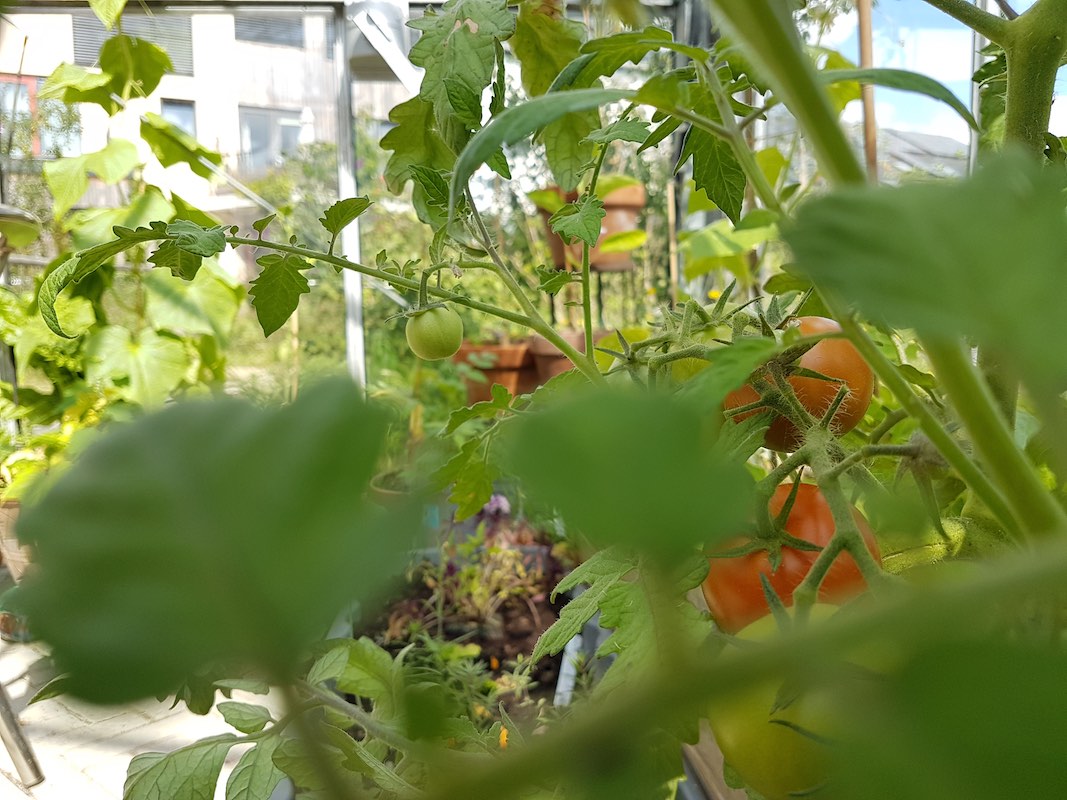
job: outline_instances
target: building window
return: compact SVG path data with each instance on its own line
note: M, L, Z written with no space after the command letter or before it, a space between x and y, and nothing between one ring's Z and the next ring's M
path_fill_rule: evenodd
M196 133L195 105L193 101L162 99L161 104L161 117L195 139Z
M249 175L261 174L268 169L281 163L285 156L296 151L299 145L301 127L300 112L240 106L239 119L241 138L240 168L242 173Z
M295 16L264 15L255 17L249 16L235 16L235 38L240 41L303 48L305 42L303 17Z
M172 63L176 75L193 75L193 59L191 15L155 12L150 16L131 12L133 8L122 16L122 32L126 35L146 40L155 44L166 51ZM74 12L72 16L75 64L92 68L97 65L100 47L106 40L116 34L115 30L107 30L92 12Z
M67 105L58 99L41 99L37 96L46 79L33 76L0 75L0 129L3 133L5 146L9 135L11 143L10 157L14 160L27 159L51 159L79 154L81 141L81 121L78 109Z

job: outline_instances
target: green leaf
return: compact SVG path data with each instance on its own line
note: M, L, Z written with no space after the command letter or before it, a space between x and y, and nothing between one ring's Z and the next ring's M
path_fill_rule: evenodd
M243 754L228 778L226 788L226 800L262 800L271 796L278 784L286 775L274 765L273 757L276 750L283 741L280 736L272 736L257 741L254 746Z
M584 32L583 25L559 13L555 0L523 0L519 5L515 32L510 41L511 48L520 64L522 85L530 97L546 94L553 81L565 66L578 56Z
M164 329L183 335L207 334L215 337L223 346L227 343L238 311L246 293L243 287L232 284L213 269L205 268L190 282L175 277L161 270L154 270L143 275L142 281L146 291L146 317L156 329Z
M302 672L304 647L321 637L341 610L357 600L369 614L401 568L418 527L418 509L380 510L363 500L384 439L385 414L364 404L361 391L345 379L316 383L289 406L271 410L233 399L181 403L116 428L90 445L56 482L41 503L22 509L19 535L34 545L38 573L24 581L27 616L35 633L50 646L57 665L71 675L71 693L96 702L118 703L165 693L205 664L232 660L258 670L273 681L290 680Z
M516 143L537 130L570 113L596 109L601 105L630 97L633 93L626 91L594 89L587 89L542 96L506 110L473 136L456 161L451 180L451 207L454 209L468 181L476 169L499 148L503 145Z
M254 221L253 221L252 226L255 231L262 236L267 228L278 215L272 213L267 216Z
M181 163L187 164L195 175L205 178L211 178L217 173L211 166L219 167L223 163L221 154L203 147L195 138L162 117L151 112L147 112L141 117L140 134L162 166L167 167Z
M178 220L168 225L166 229L168 235L175 237L174 242L180 248L190 253L205 257L217 255L226 249L225 233L222 227L205 228L187 220Z
M283 325L297 308L300 295L310 291L308 282L302 271L310 266L303 260L290 254L283 255L269 254L256 260L263 268L259 276L251 282L249 293L253 298L252 304L256 311L257 318L265 336L269 336Z
M54 212L57 217L62 216L81 200L88 188L90 174L94 174L106 183L113 184L125 178L140 162L136 147L131 142L120 139L112 139L104 149L93 153L58 159L45 163L43 170L45 180L54 200Z
M546 125L539 136L545 147L546 158L556 183L566 192L574 190L592 161L594 153L593 144L587 140L588 135L601 126L599 108L586 111L567 113ZM549 94L545 97L558 96Z
M71 106L78 103L94 103L104 108L110 116L121 107L112 97L109 85L113 77L108 74L91 71L83 67L67 63L63 63L54 70L45 81L38 94L38 99L60 99Z
M309 671L306 680L309 684L314 685L334 680L342 675L349 660L349 647L347 643L333 648L315 662Z
M564 606L557 621L540 636L530 659L534 662L545 656L558 654L574 636L578 634L599 608L600 603L611 588L635 569L635 560L624 555L614 547L597 552L560 581L552 594L553 598L581 584L589 584L587 588Z
M457 505L456 516L458 522L475 515L488 501L493 493L493 482L499 473L488 457L484 442L479 438L474 438L465 443L457 454L435 472L433 480L435 485L441 488L451 487L449 500Z
M869 84L921 94L947 104L963 118L972 129L979 130L978 124L966 106L954 93L941 83L926 75L898 69L873 68L871 69L827 69L819 72L819 77L827 83L836 83L844 81L853 81L863 84Z
M805 204L784 236L794 252L798 270L812 278L820 287L843 293L872 319L956 340L963 336L1002 355L1001 360L1016 369L1034 392L1059 392L1067 388L1067 361L1048 358L1048 353L1060 345L1050 321L1067 318L1067 295L1062 290L1062 265L1067 262L1067 225L1062 214L1063 177L1015 151L990 159L973 177L962 181L907 186L897 189L843 190ZM1006 281L1004 264L1026 264Z
M1067 779L1054 744L1067 738L1067 701L1059 688L1067 659L1056 646L1042 646L1036 637L1016 641L944 642L910 658L903 668L881 676L874 686L851 691L839 708L848 715L838 745L833 748L835 784L843 796L879 800L942 800L949 797L988 800L1007 798L1058 798L1067 794Z
M777 237L778 231L775 225L739 229L726 220L721 219L689 234L680 242L679 249L685 258L684 271L686 279L691 280L712 270L721 267L724 259L734 256L745 256L755 248L764 243Z
M491 400L476 402L472 406L453 410L443 433L451 434L468 421L479 418L486 419L491 419L497 416L502 412L510 411L512 398L507 389L496 383L491 389Z
M693 70L689 69L676 70L649 78L638 91L635 97L636 102L650 105L662 110L667 111L676 107L687 107L690 102L690 90L695 77ZM680 124L680 120L675 121Z
M610 234L599 242L598 248L601 253L629 252L641 247L647 242L648 236L647 231L642 228L628 231L620 231Z
M638 142L644 142L649 135L649 123L643 120L626 119L616 121L605 127L592 132L585 139L595 143L606 144L615 141Z
M716 135L692 125L687 135L678 162L679 167L692 157L693 180L698 188L704 190L715 205L735 223L739 220L747 183L746 177L729 144ZM721 119L713 101L705 92L701 92L694 103L694 111L716 122Z
M642 580L630 581L617 581L606 590L600 604L600 626L615 630L596 652L599 657L616 654L616 659L595 691L600 696L625 687L627 680L636 674L645 674L658 667L670 666L660 664L661 652L658 643L663 622L653 610L648 589ZM673 595L659 599L677 611L669 617L678 646L688 653L699 650L708 634L708 621L687 597L688 591L700 586L707 574L709 561L703 555L695 554L675 566L662 585L673 587ZM691 716L687 726L695 724Z
M410 172L414 185L419 191L413 195L413 202L420 220L430 225L436 230L443 228L448 222L449 205L449 193L448 172L418 165L411 165ZM462 213L461 209L466 205L462 201L457 213Z
M162 47L146 40L119 34L108 39L101 45L99 61L101 70L112 76L109 90L125 99L136 97L147 97L156 91L162 77L173 70L173 65L167 53Z
M147 260L157 267L168 269L172 275L182 280L189 281L193 279L199 271L203 257L192 253L179 247L174 240L168 240L161 243Z
M375 756L365 744L356 740L346 732L333 728L326 728L325 733L328 740L343 756L341 763L343 769L368 776L376 786L389 793L395 793L399 796L408 796L419 793L417 789L400 776L395 766L389 766Z
M580 277L576 274L570 271L540 266L536 268L536 273L540 281L538 286L538 290L554 296L565 286L569 283L579 281Z
M381 138L380 146L384 150L393 152L386 165L385 178L389 190L395 193L401 192L405 184L411 177L411 168L416 165L448 172L452 170L456 157L440 135L431 104L418 96L394 107L389 114L389 120L395 125Z
M129 401L148 407L161 405L182 382L191 365L190 355L183 342L148 329L135 334L125 327L111 325L95 330L86 343L86 377L90 382L116 386L120 396Z
M175 207L174 216L176 219L187 220L205 228L211 228L219 225L220 221L216 217L193 206L175 193L171 192L171 201Z
M366 637L362 637L347 644L347 661L342 671L337 677L337 686L339 690L380 703L385 708L391 708L390 703L398 691L398 671L390 654Z
M217 704L217 708L227 723L242 733L248 734L260 731L273 719L270 710L263 706L232 701L224 701Z
M89 0L90 7L106 28L111 29L119 19L126 4L126 0Z
M495 438L505 438L508 463L532 495L558 508L566 520L601 547L616 543L633 547L654 556L670 558L699 543L707 544L735 532L745 519L751 483L741 466L710 455L714 432L707 429L706 416L669 398L633 393L592 391L551 408L509 420L514 429ZM687 498L682 503L649 503L649 497Z
M575 203L569 203L564 206L550 218L549 222L553 230L563 238L566 243L573 243L576 239L583 241L591 247L595 246L601 232L601 221L606 215L603 202L595 196L584 195Z
M327 209L319 220L325 229L332 234L329 253L333 253L336 240L342 230L353 222L368 209L371 203L368 197L364 196L341 200L337 201Z
M220 772L227 753L238 740L233 734L225 734L204 739L168 754L148 753L134 757L129 766L123 792L123 800L201 800L213 797Z
M409 26L422 32L409 54L410 62L425 69L419 96L433 105L436 118L441 125L450 119L457 119L469 129L478 127L481 120L481 93L490 84L496 64L496 45L511 36L515 29L515 18L507 8L506 0L449 0L437 11L428 7L423 17L409 21Z
M72 338L64 330L57 316L55 306L58 295L69 284L83 279L116 255L140 242L156 240L166 237L166 229L163 223L153 222L151 228L140 228L135 231L126 228L116 227L113 231L119 239L86 250L68 259L48 274L42 284L38 297L41 316L51 330L59 336L66 338Z
M67 338L74 338L71 334L66 333L59 320L56 308L56 302L60 291L75 278L78 273L80 258L76 255L68 259L46 276L40 290L38 299L41 315L50 330L60 337Z
M628 62L636 64L651 52L666 48L702 61L707 59L708 54L701 49L675 43L671 33L664 29L651 26L639 31L628 31L586 42L581 49L582 54L589 54L594 57L583 67L578 83L583 83L601 76L612 75Z

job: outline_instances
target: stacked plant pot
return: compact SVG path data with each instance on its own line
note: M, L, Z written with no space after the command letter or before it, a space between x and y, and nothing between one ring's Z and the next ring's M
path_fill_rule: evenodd
M465 342L453 358L454 362L467 365L479 371L485 380L466 379L469 404L491 399L491 389L494 384L501 384L514 396L533 391L538 385L538 376L530 346L527 341L510 343L476 344Z

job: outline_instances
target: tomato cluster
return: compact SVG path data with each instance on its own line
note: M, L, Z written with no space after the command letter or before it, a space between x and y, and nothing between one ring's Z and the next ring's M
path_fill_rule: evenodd
M732 634L770 612L759 575L766 576L778 597L787 605L791 605L793 592L807 574L819 553L814 550L802 550L783 543L779 568L772 570L768 551L763 549L734 558L711 558L709 572L702 589L712 616L724 631ZM793 505L783 526L787 534L821 548L829 542L836 529L829 505L817 487L810 484L799 484ZM843 552L833 563L820 585L819 599L826 603L840 602L864 591L867 585L852 557ZM853 509L853 517L871 553L880 560L878 544L866 519L858 510ZM769 503L769 510L773 519L781 511L793 488L792 483L783 483L777 487ZM740 539L725 543L724 550L744 544Z
M825 783L828 753L825 743L837 731L841 701L827 685L798 693L784 704L780 695L788 676L758 682L715 702L709 710L709 721L725 760L749 786L769 800L785 800L808 793ZM713 617L721 629L743 640L766 639L778 629L760 580L762 574L785 605L792 606L794 590L807 575L819 553L782 543L778 568L773 570L768 549L760 549L737 557L710 558L709 573L701 588ZM835 524L828 502L815 485L785 483L777 487L767 506L773 520L777 518L792 493L795 497L782 526L788 535L821 548L834 536ZM867 583L852 557L845 551L835 559L820 584L819 601L811 610L812 620L835 613L837 605L865 591ZM857 509L851 508L853 518L871 554L880 561L880 550L869 524ZM732 550L746 542L737 539L724 544L723 550Z
M831 429L840 436L855 428L864 417L872 399L874 388L874 377L870 368L853 345L845 339L826 338L820 341L797 360L796 367L818 373L834 380L792 375L787 378L801 404L814 418L819 419L828 411L842 384L848 387L849 393L833 417ZM777 451L795 451L802 443L803 435L789 419L780 415L775 417L765 435L764 446ZM811 336L841 332L840 326L832 320L820 317L797 317L796 326L802 335ZM727 411L743 407L759 401L761 395L750 383L727 395L724 406ZM734 416L735 420L740 421L759 412L754 411Z

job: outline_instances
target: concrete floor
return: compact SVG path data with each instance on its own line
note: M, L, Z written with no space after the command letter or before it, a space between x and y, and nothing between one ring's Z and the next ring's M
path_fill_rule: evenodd
M8 752L0 745L0 800L24 800L28 797L40 800L121 800L128 765L133 756L145 752L167 752L206 736L233 731L216 711L203 717L192 714L183 706L171 709L169 704L149 700L118 707L97 707L60 696L27 706L29 700L54 675L46 647L38 643L20 644L0 642L0 677L46 779L32 789L23 787ZM231 749L215 798L223 800L226 776L241 755L241 748ZM264 703L263 697L239 697L236 691L233 699Z

